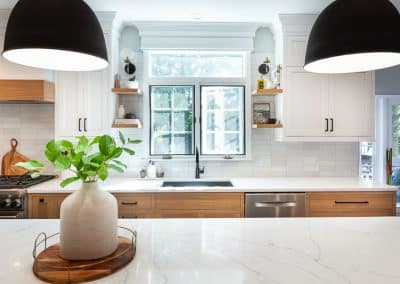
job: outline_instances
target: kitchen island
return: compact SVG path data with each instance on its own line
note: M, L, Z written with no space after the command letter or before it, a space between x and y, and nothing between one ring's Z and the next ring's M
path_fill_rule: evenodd
M156 284L161 283L180 284L265 283L311 284L316 283L352 284L381 283L400 283L400 272L398 268L400 261L400 219L395 217L381 218L299 218L285 219L158 219L136 220L128 219L120 220L120 225L135 229L137 233L137 252L133 261L119 272L94 283L127 283ZM2 254L0 269L0 283L41 283L32 273L32 250L35 237L41 232L51 234L58 231L58 220L2 220L0 228L0 247Z

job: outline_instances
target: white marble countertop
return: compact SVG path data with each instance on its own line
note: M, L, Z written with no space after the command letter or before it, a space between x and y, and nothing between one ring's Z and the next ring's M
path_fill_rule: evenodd
M355 178L293 178L289 177L279 178L223 178L217 180L231 180L233 187L161 187L162 180L151 180L122 177L111 177L102 185L106 190L116 193L135 193L143 192L147 193L158 192L300 192L323 191L397 191L396 187L371 182ZM57 179L28 188L28 193L68 193L77 190L80 186L79 182L74 183L65 188L60 188L61 179ZM192 179L165 179L163 180L193 180ZM203 180L216 180L218 179L200 179Z
M294 284L313 284L326 283L339 284L400 283L400 271L398 267L400 260L400 218L392 217L382 218L307 218L247 219L168 219L120 220L120 224L137 230L138 234L136 257L130 264L115 274L92 283L189 284L219 284L223 283L236 284L271 283ZM43 283L36 279L31 270L33 261L32 252L34 238L42 231L50 234L58 231L58 220L2 220L0 228L0 250L2 254L0 261L0 283Z

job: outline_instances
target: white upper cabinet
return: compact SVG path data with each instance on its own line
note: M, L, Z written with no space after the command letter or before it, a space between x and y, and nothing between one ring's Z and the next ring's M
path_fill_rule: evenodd
M316 16L312 15L281 15L283 35L283 71L283 99L278 101L281 105L276 108L282 110L277 117L282 120L284 128L279 134L280 139L288 141L369 141L374 140L375 95L374 72L331 75L308 73L303 69L306 47L309 33Z
M329 102L329 116L333 121L333 126L331 130L334 135L338 137L374 137L374 86L373 73L369 72L367 73L358 73L346 74L330 75Z
M285 100L285 112L287 115L285 120L286 134L288 136L300 137L305 136L319 137L325 135L325 120L327 116L328 106L328 77L322 78L318 75L306 72L302 68L296 67L290 67L285 70L286 79L284 99ZM300 94L288 97L286 93Z
M109 133L111 128L111 122L109 113L114 111L114 107L111 102L111 89L112 81L111 66L104 70L92 72L55 72L56 98L56 111L56 138L66 137L71 138L76 136L83 135L90 137ZM111 53L112 24L114 17L114 13L105 12L96 13L103 29L108 52L109 62L112 62Z

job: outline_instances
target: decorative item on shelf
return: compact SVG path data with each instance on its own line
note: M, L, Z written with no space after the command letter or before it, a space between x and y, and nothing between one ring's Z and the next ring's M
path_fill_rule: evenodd
M258 70L260 74L260 78L257 81L257 90L262 90L266 88L270 88L273 87L272 84L272 82L269 75L270 69L270 65L269 67L270 61L268 57L266 57L264 61L260 66L259 64Z
M270 118L270 104L268 103L254 103L253 106L253 123L256 124L263 124L268 123L268 121Z
M119 119L123 119L125 116L125 108L123 104L122 103L119 107L118 112L118 117Z
M139 119L115 119L112 126L114 128L142 128L142 125Z
M281 85L281 77L282 69L282 65L278 64L280 65L277 65L274 73L274 83L275 87L279 88Z
M129 58L130 57L126 57L124 61L125 65L124 66L124 71L129 75L133 75L136 71L136 66L133 64Z
M115 89L119 89L121 86L121 78L120 74L116 74L114 77L114 87Z
M136 115L133 113L127 113L124 118L127 119L136 119Z
M127 145L142 143L138 140L126 139L123 134L119 132L120 145L109 135L98 136L91 139L84 136L77 137L77 143L66 140L52 140L46 145L45 154L47 159L55 168L58 172L70 172L72 176L63 180L60 185L64 187L76 181L81 181L81 188L68 196L61 204L60 215L60 257L67 260L92 260L108 256L115 252L118 246L118 206L116 198L102 188L98 180L105 181L108 177L110 170L122 172L128 167L119 160L123 152L133 156L135 152ZM32 176L38 176L44 171L44 165L35 159L28 162L18 163L17 165L28 170Z
M136 76L133 76L129 78L127 83L127 87L130 89L135 89L136 91L139 87L139 85L137 81L136 80Z
M392 161L392 148L390 148L386 150L386 181L388 185L392 185L393 184Z

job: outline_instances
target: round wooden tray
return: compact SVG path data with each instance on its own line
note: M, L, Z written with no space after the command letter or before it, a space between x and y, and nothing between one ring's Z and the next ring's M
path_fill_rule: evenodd
M118 248L114 253L104 258L88 261L71 261L63 259L59 256L60 247L59 244L52 245L44 250L38 255L36 257L33 266L33 272L38 278L46 282L53 283L82 283L82 282L95 280L112 274L126 265L134 258L136 250L135 242L130 239L123 237L118 237Z

